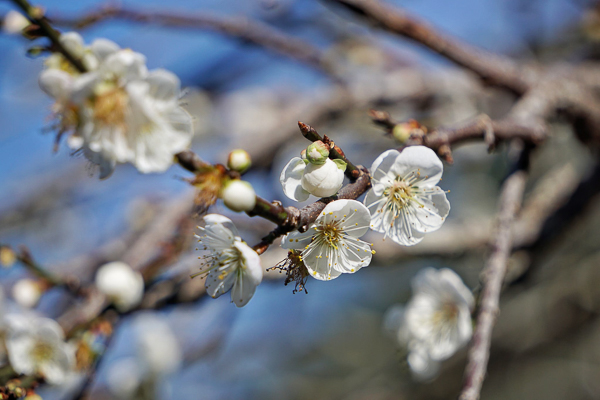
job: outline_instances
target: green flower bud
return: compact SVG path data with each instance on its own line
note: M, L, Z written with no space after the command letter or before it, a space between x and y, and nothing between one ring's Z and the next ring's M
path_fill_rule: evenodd
M227 165L230 170L234 170L243 173L249 169L251 165L251 158L249 154L245 150L241 149L237 149L230 152L228 158Z
M329 154L329 150L328 146L321 141L316 141L307 147L306 152L306 159L311 163L317 165L321 165L325 163L328 158Z
M426 132L426 128L416 121L411 119L409 121L396 124L393 129L392 132L393 137L402 144L406 143L412 136L423 136Z
M395 139L401 143L406 143L410 137L412 129L413 128L407 125L409 124L401 123L400 124L396 124L393 129L392 134Z

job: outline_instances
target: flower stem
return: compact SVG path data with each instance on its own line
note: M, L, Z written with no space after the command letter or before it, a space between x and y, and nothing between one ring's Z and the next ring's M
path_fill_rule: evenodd
M15 252L16 259L35 275L42 279L48 284L52 286L67 286L65 282L59 277L47 271L43 268L34 260L29 251L25 246L20 246L19 252Z
M80 58L74 55L65 48L59 40L60 34L58 31L53 28L43 14L43 12L40 8L32 6L27 0L12 0L18 7L22 9L26 16L31 22L39 27L41 32L49 39L57 50L81 73L87 72L87 69Z

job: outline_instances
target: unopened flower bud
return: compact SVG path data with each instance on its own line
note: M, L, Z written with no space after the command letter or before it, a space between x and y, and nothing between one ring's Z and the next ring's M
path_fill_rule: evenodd
M121 262L112 262L102 266L98 271L96 275L95 282L98 289L112 301L116 308L123 312L129 311L140 303L144 292L144 284L142 275L137 271L133 270L128 264Z
M29 20L20 13L16 11L12 10L6 14L2 23L2 30L7 34L20 34L26 27L30 25Z
M395 139L401 143L406 143L410 137L410 136L412 129L411 127L404 123L400 123L400 124L395 125L393 129L392 134Z
M301 179L302 188L311 194L318 197L328 197L336 194L343 184L344 177L344 173L337 163L327 158L323 165L308 164Z
M410 139L412 135L416 135L421 136L425 134L425 130L423 126L414 120L409 120L409 121L396 124L393 129L392 132L393 137L401 143L404 144Z
M6 246L0 246L0 265L3 267L10 267L15 263L16 259L16 255L12 249L10 247Z
M301 159L306 160L307 160L306 151L306 149L303 149L300 154Z
M310 163L317 165L321 165L325 163L328 158L329 154L329 149L327 145L321 141L316 141L307 147L306 152L306 157Z
M249 169L251 165L251 158L247 151L241 149L237 149L230 152L228 158L227 165L229 169L234 170L238 172L243 173Z
M12 295L15 301L20 305L27 308L31 308L35 307L38 303L41 296L43 292L39 282L31 279L22 279L15 284L12 289Z
M248 182L239 180L233 180L226 184L226 185L222 191L221 196L226 206L230 209L237 212L248 211L252 210L255 206L256 202L256 195L254 189Z

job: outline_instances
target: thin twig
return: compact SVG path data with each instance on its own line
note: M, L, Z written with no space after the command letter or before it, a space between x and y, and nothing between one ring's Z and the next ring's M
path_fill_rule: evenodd
M341 189L335 197L323 198L316 202L306 206L299 210L297 214L288 219L262 239L262 241L253 247L258 254L262 254L274 240L283 235L294 230L305 230L311 223L315 221L327 204L338 199L355 199L359 197L371 187L370 176L367 170L363 167L358 167L360 172L356 181L345 186Z
M500 195L497 225L489 256L482 272L483 288L481 293L479 311L472 343L468 357L468 364L465 371L465 382L459 400L478 400L486 372L488 362L492 331L499 309L499 299L503 281L507 270L507 264L512 248L512 227L520 208L527 179L527 172L529 153L529 149L524 149L515 171L510 174L504 183Z
M109 5L80 16L68 17L57 15L52 15L49 20L60 26L68 26L77 29L82 29L106 20L115 19L138 23L155 24L170 27L200 30L210 30L225 34L268 49L324 71L329 74L335 75L321 50L297 38L291 36L258 21L240 17L226 17L202 13L175 13L171 11L148 11L136 10L113 5Z
M12 0L16 5L22 9L28 19L35 25L39 26L40 30L52 43L55 49L56 49L80 72L86 72L87 70L82 61L81 58L73 54L64 47L59 39L60 33L52 27L46 18L43 14L41 9L31 6L27 0Z
M543 125L533 123L527 124L508 118L493 121L486 115L482 115L458 126L439 127L429 133L413 134L405 144L410 145L424 145L436 151L440 157L451 163L453 162L451 148L459 144L474 141L484 140L490 149L502 141L509 141L513 139L520 139L524 142L533 145L538 145L546 139L546 131ZM385 112L371 110L370 114L375 123L382 126L390 133L399 122L393 120L389 114Z

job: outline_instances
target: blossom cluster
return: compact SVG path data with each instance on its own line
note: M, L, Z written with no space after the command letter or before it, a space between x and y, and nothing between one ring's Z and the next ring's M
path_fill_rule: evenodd
M70 147L81 152L94 164L100 167L100 178L106 178L111 174L117 163L132 163L141 173L164 172L172 163L175 154L189 147L193 135L192 118L179 104L180 90L180 80L172 73L162 69L148 71L145 56L129 49L122 49L114 42L99 38L86 47L79 33L69 32L61 35L60 40L63 46L74 55L81 59L87 71L83 73L77 70L59 53L52 54L45 62L46 68L39 77L40 87L56 101L53 107L59 136L65 133L70 133L67 142Z
M308 276L324 281L335 279L345 273L352 274L369 265L375 252L371 244L360 239L371 229L400 245L417 245L426 235L442 226L451 209L445 193L438 185L443 173L443 166L435 152L424 146L405 147L402 151L388 150L377 157L370 168L371 187L362 202L336 197L344 182L347 162L329 154L334 145L327 138L313 142L283 168L279 178L284 194L295 202L307 201L311 195L322 198L326 205L313 222L282 237L281 246L290 252L283 264L302 290ZM180 82L176 76L162 69L149 71L143 55L101 38L86 46L80 35L71 32L60 36L61 45L81 62L86 71L78 71L59 53L54 54L47 59L39 80L41 88L55 100L54 109L59 137L68 132L67 144L73 149L80 151L100 169L100 178L109 177L117 163L131 163L142 173L163 172L172 164L175 155L189 147L193 135L192 118L180 105ZM386 316L386 327L408 351L408 364L419 379L430 379L437 373L440 363L461 348L471 337L471 312L474 301L471 292L452 270L426 268L413 281L413 297L407 305L393 307ZM196 237L204 254L199 274L204 276L207 293L214 298L231 291L231 301L239 308L250 302L263 278L259 253L243 241L232 220L217 214L208 214ZM14 319L9 324L6 346L13 368L25 374L42 374L49 382L62 380L72 357L55 322L42 321L34 326ZM204 192L196 200L208 207L221 197L229 210L252 213L258 202L251 184L238 179L251 165L249 154L239 148L230 154L227 167L206 165L190 182ZM140 305L144 291L144 282L140 273L120 261L102 266L96 277L96 286L119 311L126 312ZM15 291L19 304L34 306L43 291L24 280ZM404 143L415 126L409 124L395 130L394 135ZM140 345L150 347L151 337Z
M408 246L416 244L422 240L425 234L440 228L449 212L450 206L444 191L437 186L443 172L442 163L431 149L421 146L410 147L400 152L393 150L386 151L375 160L371 168L372 189L368 192L363 203L353 200L333 198L342 186L344 179L345 161L329 159L329 146L318 140L301 152L301 157L293 158L283 169L280 180L284 193L293 200L304 201L311 195L328 197L332 199L312 224L303 231L294 231L282 237L281 246L290 250L288 259L283 262L289 276L295 276L302 288L307 275L319 280L331 280L345 273L354 273L370 264L374 252L370 244L359 239L370 229L383 233L397 243ZM233 223L225 217L212 214L205 217L206 226L200 229L204 234L197 237L209 254L204 257L205 263L197 275L207 275L206 286L210 296L217 297L232 289L232 300L239 308L249 301L262 278L259 259L255 251L242 241ZM235 205L237 198L254 198L254 191L244 196L243 183L239 181L239 189L231 183L226 190L225 204L235 211L242 210Z

